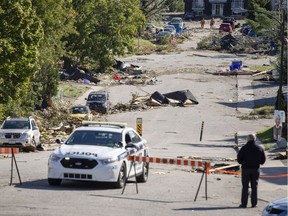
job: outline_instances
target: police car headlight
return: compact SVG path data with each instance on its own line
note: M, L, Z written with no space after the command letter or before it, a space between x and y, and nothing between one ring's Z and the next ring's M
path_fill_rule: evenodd
M0 133L0 138L5 138L5 133L1 132Z
M61 158L62 157L59 157L56 153L55 155L54 153L50 155L49 160L55 162L59 161Z
M101 163L104 164L108 164L116 162L118 159L117 157L112 157L114 158L109 158L100 160Z

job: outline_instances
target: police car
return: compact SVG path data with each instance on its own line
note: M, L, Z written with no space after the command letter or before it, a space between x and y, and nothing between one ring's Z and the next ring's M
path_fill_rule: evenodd
M135 177L137 182L146 182L148 178L149 163L139 162L134 161L135 165L127 158L130 155L148 156L148 152L147 141L140 136L135 130L126 126L126 124L120 123L84 121L82 125L74 130L72 134L50 155L48 163L48 183L51 185L60 185L63 180L91 181L108 182L112 182L116 188L122 188L128 178Z

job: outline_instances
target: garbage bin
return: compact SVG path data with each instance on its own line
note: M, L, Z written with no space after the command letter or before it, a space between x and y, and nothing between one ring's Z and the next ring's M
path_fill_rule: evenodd
M232 63L232 68L235 69L240 69L242 66L242 61L240 60L233 60Z

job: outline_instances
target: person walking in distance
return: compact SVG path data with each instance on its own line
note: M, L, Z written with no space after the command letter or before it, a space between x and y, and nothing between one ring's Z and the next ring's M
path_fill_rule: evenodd
M200 22L201 27L203 30L205 23L205 21L203 17Z
M213 29L214 28L215 20L212 16L212 19L210 21L210 29Z
M257 206L257 190L259 175L260 175L259 171L259 167L265 163L266 157L264 151L260 146L256 145L256 136L253 134L249 134L247 137L247 142L240 150L237 156L237 160L240 165L241 163L242 169L242 186L241 203L239 207L244 208L248 207L247 206L248 198L248 192L249 184L250 182L251 190L252 190L251 195L251 202L252 208Z

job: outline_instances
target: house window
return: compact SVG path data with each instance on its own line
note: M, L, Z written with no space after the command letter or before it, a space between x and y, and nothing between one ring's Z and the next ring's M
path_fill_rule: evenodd
M244 8L244 0L232 0L231 4L231 8Z
M204 8L204 0L193 0L192 4L192 8Z
M221 16L223 15L223 11L224 5L222 4L212 4L212 15Z

